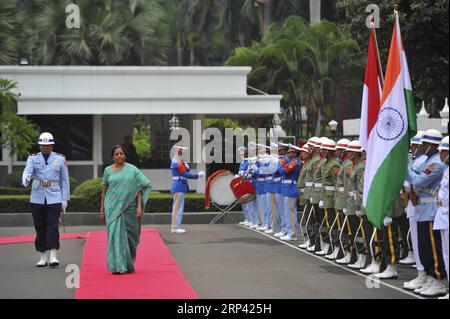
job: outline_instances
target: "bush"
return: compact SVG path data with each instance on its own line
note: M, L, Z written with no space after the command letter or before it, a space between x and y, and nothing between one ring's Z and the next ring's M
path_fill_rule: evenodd
M30 213L29 195L0 195L0 213L10 213L14 212L21 213ZM145 208L145 212L149 213L160 212L164 212L171 213L173 201L171 194L164 194L156 192L152 192ZM80 196L72 195L66 212L91 212L95 213L99 212L100 207L101 197L90 199L84 198ZM185 212L217 212L218 210L214 207L212 207L208 210L205 209L204 200L204 195L200 194L187 194L185 201ZM240 210L240 206L237 205L234 210Z
M102 180L103 179L99 178L97 179L93 179L87 180L81 184L75 189L73 194L76 196L82 197L89 201L95 202L96 201L100 201L103 187L102 184Z
M70 193L73 194L74 194L74 192L78 185L78 182L76 178L70 176L69 178L70 182Z
M13 171L12 173L8 174L8 176L6 178L6 186L8 187L19 188L23 188L22 183L22 177L23 171Z
M19 188L15 187L0 187L0 195L29 195L30 193L30 186L26 188L23 187Z

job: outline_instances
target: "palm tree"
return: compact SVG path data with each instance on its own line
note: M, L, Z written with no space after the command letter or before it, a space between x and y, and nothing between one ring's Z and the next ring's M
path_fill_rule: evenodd
M320 121L318 126L317 121L321 118L321 114L331 117L338 92L359 82L363 69L360 51L358 45L352 40L333 23L325 21L310 26L298 17L289 17L283 25L273 24L260 43L256 43L250 47L236 49L232 57L227 61L227 65L251 65L253 69L249 76L250 85L256 86L270 93L281 93L283 97L282 105L286 114L291 118L289 132L296 135L302 131L301 105L307 105L309 117L308 129L309 133L316 131L316 127L320 132Z
M19 58L18 53L18 44L17 39L19 23L19 19L18 19L15 0L2 0L0 3L0 64L17 64Z
M156 0L130 0L126 1L114 0L82 0L78 2L81 20L79 29L70 29L66 27L66 15L60 13L65 12L66 6L73 2L68 0L35 0L32 5L24 8L31 18L27 21L25 29L28 39L26 49L31 60L32 64L113 65L161 65L166 63L166 52L169 44L166 29L162 22L165 13Z

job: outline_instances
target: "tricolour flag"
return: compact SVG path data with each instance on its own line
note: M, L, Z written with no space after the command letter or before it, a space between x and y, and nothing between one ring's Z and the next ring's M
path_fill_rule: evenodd
M382 90L381 77L381 66L380 68L376 45L375 32L373 27L370 32L370 37L366 67L362 100L361 111L360 134L359 138L363 147L367 149L367 144L369 137L376 122L381 105L380 103Z
M406 57L403 46L397 12L395 13L395 23L390 48L381 100L381 107L375 124L370 133L367 143L367 158L366 163L363 202L369 222L380 228L387 211L391 208L399 194L407 173L408 155L410 137L414 136L417 130L416 117L412 93L412 89Z

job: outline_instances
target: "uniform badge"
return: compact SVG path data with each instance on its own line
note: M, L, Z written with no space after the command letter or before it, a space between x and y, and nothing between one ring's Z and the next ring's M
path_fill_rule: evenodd
M429 165L425 171L423 172L428 175L429 174L436 168L436 163Z
M59 161L57 160L56 159L53 163L54 166L58 166L59 165Z

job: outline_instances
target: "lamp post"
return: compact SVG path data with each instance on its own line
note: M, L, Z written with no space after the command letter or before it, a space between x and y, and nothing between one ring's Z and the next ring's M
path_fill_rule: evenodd
M445 103L443 109L439 112L442 119L441 125L442 127L442 131L444 134L448 134L449 113L448 99L449 98L445 98Z
M337 129L338 125L338 122L334 120L331 120L328 124L330 128L330 129L332 132L333 138L337 137L336 136Z

